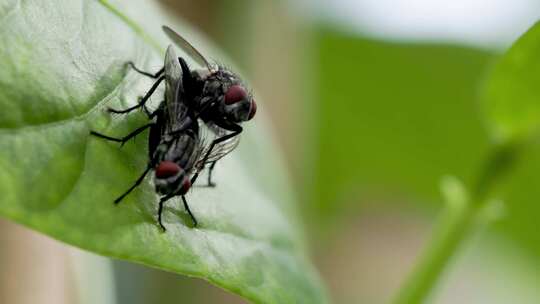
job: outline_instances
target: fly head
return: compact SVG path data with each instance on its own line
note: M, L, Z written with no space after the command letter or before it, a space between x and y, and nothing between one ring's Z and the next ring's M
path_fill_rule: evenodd
M208 99L217 101L217 107L220 114L230 121L236 123L240 123L252 119L256 113L257 107L256 103L252 95L242 83L239 77L226 69L220 68L219 70L209 75L206 79L205 84L203 89L202 100Z
M160 162L155 169L155 176L154 183L156 188L156 192L162 195L166 195L176 193L181 195L186 194L190 187L191 187L190 178L186 173L186 171L182 168L175 162L165 160Z

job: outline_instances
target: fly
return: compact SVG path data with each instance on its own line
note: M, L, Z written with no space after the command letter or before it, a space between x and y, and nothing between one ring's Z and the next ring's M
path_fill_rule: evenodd
M178 58L182 69L184 85L188 105L216 136L204 152L200 163L209 164L208 186L216 186L212 181L212 170L218 160L235 149L239 142L239 136L243 129L240 124L253 118L257 109L257 105L251 93L249 93L239 76L223 66L213 65L191 44L185 39L167 26L162 26L163 30L170 39L203 68L191 70L182 56Z
M181 196L185 208L196 227L198 222L190 209L185 196L197 177L194 173L202 169L201 156L204 149L197 119L194 112L186 104L186 97L181 66L171 45L166 52L164 67L156 75L140 71L131 64L137 71L147 76L158 79L138 104L124 110L108 109L112 113L125 114L142 107L151 122L138 128L129 134L121 138L111 137L94 131L90 133L98 137L123 144L145 130L150 128L148 146L149 160L145 170L131 187L116 199L113 203L118 204L143 181L146 175L153 170L155 190L160 196L158 211L158 223L165 232L166 229L162 222L163 203L175 196ZM159 85L165 79L165 101L161 103L153 113L144 105Z
M217 161L237 147L242 128L239 124L253 118L257 110L257 106L252 96L247 90L238 76L224 67L211 65L204 56L182 37L164 25L163 31L181 48L204 68L191 71L184 59L176 56L172 46L168 47L165 58L164 67L154 74L139 70L132 62L128 63L135 71L157 80L138 104L123 110L108 109L111 113L126 114L141 107L152 122L138 128L123 138L116 138L92 131L92 135L123 144L150 127L149 142L149 161L145 171L128 190L114 201L117 204L143 181L149 171L154 170L155 191L161 196L158 211L158 224L165 230L162 220L163 204L174 196L181 196L186 210L189 214L195 227L198 223L189 208L185 195L206 165L209 164L208 186L216 186L212 181L212 171ZM146 103L164 79L166 84L164 100L153 113L146 107ZM199 118L216 135L210 144L206 145L199 129Z

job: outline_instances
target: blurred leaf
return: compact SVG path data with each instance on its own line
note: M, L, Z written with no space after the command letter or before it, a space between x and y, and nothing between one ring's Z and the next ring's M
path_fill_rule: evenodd
M441 202L437 184L443 175L453 175L469 184L476 173L479 164L485 156L489 142L476 111L476 98L477 84L481 81L484 69L492 57L488 52L449 45L405 44L375 41L324 29L317 35L319 51L319 79L318 94L320 101L318 130L319 134L315 171L314 195L319 211L327 219L329 215L343 213L374 195L390 200L407 197L426 202Z
M437 193L440 177L447 175L457 176L468 188L488 154L490 139L484 128L481 112L476 103L478 89L483 82L485 73L493 57L489 52L450 45L392 43L372 40L325 29L317 35L319 51L318 63L319 73L318 146L312 150L317 151L312 192L310 203L320 234L330 227L335 229L345 218L367 204L397 203L407 210L419 206L431 209L443 206L441 196ZM505 201L505 216L494 224L495 229L511 239L522 248L525 248L540 260L540 236L537 223L540 212L538 178L540 170L540 144L527 149L510 177L501 184L496 197Z
M508 234L522 247L526 248L532 252L540 262L540 235L538 232L538 219L540 215L540 206L537 201L540 196L540 188L538 186L540 167L540 145L535 145L525 150L518 164L517 168L513 170L511 178L502 184L498 193L500 198L504 200L505 204L505 215L501 220L496 223L496 227Z
M449 209L463 209L465 204L469 203L470 199L470 196L467 190L460 180L452 176L446 176L441 179L441 183L440 187L442 196Z
M483 107L486 113L491 130L496 139L505 141L529 136L540 128L540 23L537 23L517 41L501 59L495 67L486 85Z
M188 197L192 210L200 221L200 227L189 228L190 221L178 199L167 203L164 214L164 222L168 230L163 234L156 224L157 198L149 178L119 206L113 206L113 200L130 186L144 169L147 161L146 134L123 147L89 136L89 130L94 129L112 136L122 136L145 122L143 113L113 117L103 110L108 106L123 108L133 104L149 87L151 82L135 72L125 69L125 63L131 59L146 70L157 70L162 64L162 56L151 49L148 39L143 39L119 17L96 1L59 1L31 2L11 0L0 3L0 105L2 109L0 113L0 214L65 242L99 253L205 279L258 303L325 303L324 291L314 270L306 258L302 233L296 222L294 202L279 157L260 118L247 128L242 143L237 151L217 165L217 189L194 188ZM145 27L151 27L150 33L157 33L162 22L170 20L154 6L142 1L125 2L131 13L144 17ZM156 39L164 49L166 38L160 33ZM175 27L189 33L190 29L177 23Z

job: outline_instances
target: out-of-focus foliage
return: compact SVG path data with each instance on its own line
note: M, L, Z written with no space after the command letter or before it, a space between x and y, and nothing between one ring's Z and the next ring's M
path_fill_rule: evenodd
M491 52L449 45L398 43L381 42L350 35L324 28L316 35L318 51L318 73L317 94L319 101L317 133L321 135L317 140L312 198L314 217L321 232L330 227L337 230L343 217L352 214L370 201L385 202L414 203L414 205L399 205L400 208L437 208L443 205L437 186L444 175L455 175L470 185L476 177L490 146L490 137L485 126L480 103L480 90L496 58ZM496 229L540 258L540 235L536 232L540 206L537 202L540 192L538 185L540 168L540 148L534 147L525 151L517 168L500 186L496 194L506 202L506 216L495 224Z
M507 201L508 215L503 222L503 227L511 231L513 236L517 238L523 246L533 249L535 254L540 258L540 234L538 234L538 220L540 213L540 206L537 202L540 197L540 147L538 139L540 126L540 23L537 23L519 38L505 54L496 63L486 83L482 101L482 105L487 117L487 125L495 140L509 142L509 144L518 144L524 148L519 157L518 167L507 186L502 189L501 194Z
M325 29L317 35L319 62L318 94L320 102L318 113L318 146L319 156L316 162L315 200L322 213L331 212L336 203L358 203L366 195L365 190L374 191L389 198L398 194L412 195L424 201L439 200L438 187L441 175L451 174L467 181L473 178L488 145L488 141L478 114L476 100L477 87L492 56L484 51L449 45L407 44L382 42L353 36Z
M509 140L526 137L540 129L540 24L537 24L521 37L503 57L495 67L487 83L483 106L488 117L489 125L496 140Z

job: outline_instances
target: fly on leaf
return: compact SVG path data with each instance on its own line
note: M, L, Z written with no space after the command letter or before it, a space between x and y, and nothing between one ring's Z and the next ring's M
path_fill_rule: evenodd
M213 64L185 39L167 26L163 26L163 30L172 41L200 65L200 69L190 70L185 60L180 57L178 59L181 65L183 73L191 76L185 78L184 83L186 90L188 105L205 124L214 132L217 137L205 151L202 162L210 164L208 179L208 185L213 186L212 179L212 170L217 160L232 151L238 144L239 136L242 131L241 123L252 119L256 113L257 105L251 93L249 93L239 76L230 70L221 65Z
M162 229L166 230L162 220L163 204L174 196L181 196L184 206L196 227L198 222L190 210L185 196L205 166L209 164L208 186L214 186L211 178L216 161L233 150L237 145L242 128L239 123L249 120L256 114L256 104L237 75L220 66L213 66L188 42L165 25L163 29L169 37L198 63L203 65L203 69L191 70L184 59L176 56L173 46L169 46L166 52L163 68L154 74L139 70L132 62L128 63L135 71L157 80L138 104L123 110L108 109L111 113L126 114L137 109L142 109L151 121L122 138L118 138L91 131L92 135L123 144L145 130L150 128L148 146L149 160L146 168L132 186L113 202L117 204L139 185L150 171L154 172L155 191L160 197L158 212L158 222ZM157 109L152 111L147 108L146 103L158 87L165 80L165 101L160 103ZM199 120L203 121L214 135L212 139L204 138L200 129Z

